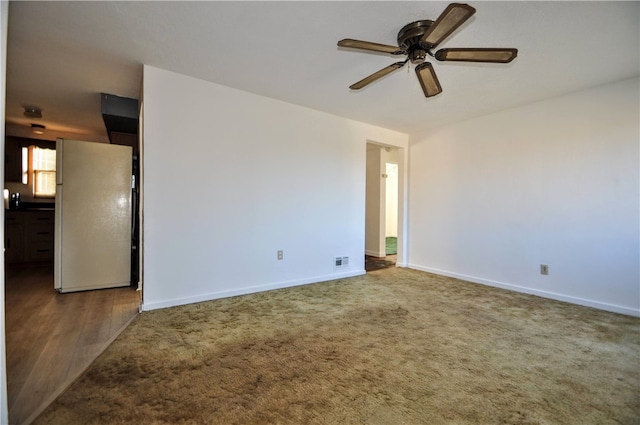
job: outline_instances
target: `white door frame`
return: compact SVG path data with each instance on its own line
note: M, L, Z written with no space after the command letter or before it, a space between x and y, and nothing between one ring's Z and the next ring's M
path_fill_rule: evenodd
M407 267L408 263L408 252L407 248L408 244L407 232L408 224L408 156L408 144L396 144L384 143L373 140L367 140L363 154L366 161L366 145L371 144L379 146L382 148L388 147L398 149L398 227L397 254L396 267Z

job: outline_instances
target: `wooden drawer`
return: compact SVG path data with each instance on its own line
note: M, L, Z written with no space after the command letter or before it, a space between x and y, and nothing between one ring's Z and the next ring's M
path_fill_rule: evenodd
M52 211L29 211L26 215L26 219L30 225L35 225L43 223L50 223L53 227L55 220L55 213Z
M54 257L54 244L45 242L40 242L36 243L30 243L26 248L26 261L31 262L48 262L53 261Z
M53 223L35 223L29 227L29 240L31 243L48 242L54 242L54 227Z
M9 210L5 210L5 229L10 226L14 225L23 224L25 221L25 215L21 212Z

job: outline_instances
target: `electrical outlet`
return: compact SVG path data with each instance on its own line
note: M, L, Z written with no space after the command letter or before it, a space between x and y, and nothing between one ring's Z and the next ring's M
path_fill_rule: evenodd
M277 253L277 260L283 260L283 250L278 250Z
M540 274L544 275L548 275L549 273L548 265L542 264L540 266Z

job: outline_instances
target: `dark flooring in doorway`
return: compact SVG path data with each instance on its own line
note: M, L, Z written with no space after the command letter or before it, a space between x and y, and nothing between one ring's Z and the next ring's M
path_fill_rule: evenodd
M388 255L385 257L381 257L365 256L365 271L369 272L370 271L378 270L386 268L395 266L396 262L397 255Z

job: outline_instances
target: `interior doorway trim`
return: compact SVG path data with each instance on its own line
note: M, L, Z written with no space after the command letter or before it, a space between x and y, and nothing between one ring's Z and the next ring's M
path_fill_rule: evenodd
M367 139L364 151L365 158L366 160L366 145L375 145L384 148L393 148L398 150L398 221L397 252L396 267L408 267L408 249L407 251L408 242L407 234L408 224L408 144L399 144L385 143Z

